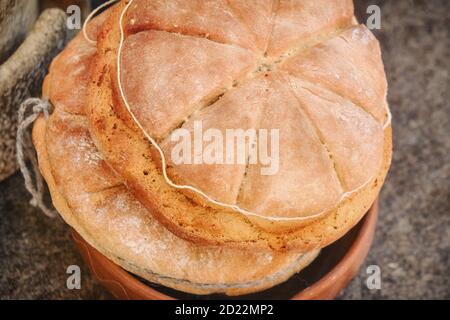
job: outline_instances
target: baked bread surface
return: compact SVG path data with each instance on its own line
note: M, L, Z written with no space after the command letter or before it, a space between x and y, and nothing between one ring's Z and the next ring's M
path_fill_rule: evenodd
M236 38L237 30L211 27L211 33L205 32L213 23L225 5L222 1L211 1L210 16L199 20L198 1L147 2L134 0L129 7L124 1L118 5L102 29L88 100L90 130L98 149L105 159L124 180L132 193L168 228L180 237L199 243L270 247L279 249L294 248L304 251L325 246L343 235L358 222L376 198L383 183L391 161L391 127L386 99L387 85L378 41L365 26L354 24L352 3L348 1L329 2L325 11L321 1L297 1L291 7L288 1L278 1L268 18L263 9L255 11L255 19L269 23L271 27L262 27L256 37L250 22L237 13L246 10L229 5L229 15L247 25L245 35ZM168 155L171 148L170 133L180 127L192 131L195 121L202 121L203 129L250 128L280 129L280 156L279 171L273 175L261 175L260 165L174 165L167 156L169 178L177 184L188 184L222 203L238 206L251 215L212 203L196 192L179 190L170 186L161 173L161 157L145 135L151 136ZM299 15L311 24L305 29L293 22ZM125 36L121 42L120 20ZM298 36L292 37L293 30L298 30ZM251 33L253 41L245 39ZM279 43L279 38L290 39Z

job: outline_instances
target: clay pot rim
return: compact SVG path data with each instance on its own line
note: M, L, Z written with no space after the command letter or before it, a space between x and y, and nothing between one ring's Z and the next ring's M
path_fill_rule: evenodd
M352 279L363 263L370 249L374 236L378 218L379 204L378 198L376 199L372 206L363 218L361 226L352 244L346 253L332 269L328 273L313 284L292 297L291 300L307 300L319 298L323 293L323 292L332 288L335 279L338 279L347 275L344 285L336 294L343 290Z

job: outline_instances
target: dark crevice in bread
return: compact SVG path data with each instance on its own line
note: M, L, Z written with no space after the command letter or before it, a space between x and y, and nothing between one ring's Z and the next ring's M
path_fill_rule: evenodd
M264 52L264 56L267 57L268 49L270 45L271 41L275 26L277 15L278 10L280 2L280 0L273 0L272 2L272 6L271 11L272 9L271 18L271 29L270 34L268 38L267 44L266 44Z
M314 129L314 131L318 139L329 156L331 162L339 182L343 190L347 192L348 188L343 177L343 173L338 164L335 160L333 154L330 149L330 148L325 140L325 138L318 127L317 123L313 120L307 109L303 106L301 101L299 100L292 87L290 80L285 77L283 77L291 93L296 99L298 103L298 106L302 113Z

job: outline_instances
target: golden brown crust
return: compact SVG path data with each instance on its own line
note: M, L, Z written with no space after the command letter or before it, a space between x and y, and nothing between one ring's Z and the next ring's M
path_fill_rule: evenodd
M191 115L223 92L231 88L234 82L242 78L255 68L257 63L257 58L252 52L235 46L216 43L206 39L159 31L149 30L128 36L123 43L122 65L121 69L122 87L133 112L142 124L145 130L159 141L164 138L187 117Z
M390 164L391 154L391 136L390 125L385 130L383 148L378 151L383 156L382 164L371 180L347 197L336 207L329 209L321 216L306 222L302 221L275 221L254 217L247 217L234 211L203 206L168 186L162 177L150 145L131 120L117 96L117 88L113 83L116 75L115 62L119 34L117 21L123 7L116 11L104 31L100 45L93 78L94 83L90 89L89 116L91 132L100 151L110 165L127 181L127 185L133 193L166 227L179 236L194 242L209 244L224 244L236 246L249 246L281 248L294 248L306 250L325 246L339 238L359 221L378 195Z
M381 123L385 123L387 119L387 103L386 98L387 84L379 43L369 29L363 25L356 25L345 30L340 34L319 45L314 46L291 57L280 67L293 76L315 83L344 97L348 100L361 107Z
M244 1L226 0L205 1L201 0L173 0L169 1L163 0L148 1L144 0L134 0L124 22L124 28L128 34L135 33L151 29L202 37L221 43L227 43L237 45L255 51L263 52L266 44L266 39L260 37L259 28L269 32L270 24L270 18L255 20L255 11L264 16L270 15L271 7L270 0L251 0L243 5ZM260 26L256 25L261 22Z
M361 218L371 205L378 194L384 181L391 160L391 132L390 127L386 130L384 146L383 168L377 177L357 194L341 203L339 207L328 213L325 217L298 230L278 236L261 230L250 221L238 213L215 210L198 206L187 200L180 194L173 194L170 189L162 179L156 165L149 164L147 160L151 158L151 151L144 137L134 140L132 138L136 131L129 129L105 103L106 109L95 108L95 114L91 114L91 130L97 145L110 164L123 176L140 177L149 183L142 184L132 179L127 179L127 185L137 198L152 211L156 218L166 225L175 234L191 241L208 244L227 244L247 247L252 245L263 246L270 246L278 248L289 247L308 250L314 248L323 247L336 240L350 230ZM101 95L108 102L107 94L111 95L110 90L105 83L97 83L101 86L96 93ZM257 221L258 225L271 229L270 222L262 219ZM102 148L106 140L112 144L112 149ZM196 225L202 228L203 233L199 233L192 225ZM108 72L102 76L102 81L108 81ZM156 184L154 183L159 178L159 183L155 189L149 189ZM286 228L292 228L292 222L286 222ZM178 227L169 219L177 219ZM134 163L132 168L127 167L126 163ZM108 117L114 121L108 123ZM115 157L118 152L119 156Z
M53 105L70 113L79 114L83 114L83 103L86 98L86 86L74 86L73 83L87 83L89 80L92 57L96 50L94 45L85 40L83 33L81 31L52 62L49 69L49 74L45 79L43 86L43 96L48 99L51 95ZM106 11L91 21L87 27L86 32L89 37L95 39L100 27L108 17L108 13ZM55 72L55 66L57 66L57 71Z
M332 32L333 30L345 28L351 24L354 9L352 0L310 0L294 1L276 0L275 17L270 40L267 51L268 57L275 57L292 48L302 46L307 42L313 41L315 37Z

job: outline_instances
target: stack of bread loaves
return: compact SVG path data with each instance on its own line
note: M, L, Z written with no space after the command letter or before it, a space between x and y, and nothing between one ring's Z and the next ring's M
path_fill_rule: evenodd
M120 2L94 19L54 61L44 84L44 96L55 106L51 117L37 120L33 133L41 170L50 188L54 204L67 223L94 247L121 267L150 281L183 291L197 294L220 293L235 295L263 290L284 281L310 263L321 249L346 234L364 215L377 197L389 167L391 156L390 115L386 100L387 85L378 42L367 28L356 23L351 0L207 0L129 0Z

